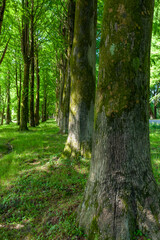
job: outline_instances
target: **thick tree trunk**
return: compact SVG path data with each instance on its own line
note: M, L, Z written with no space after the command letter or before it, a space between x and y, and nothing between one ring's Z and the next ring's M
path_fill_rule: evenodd
M8 77L7 90L7 104L6 119L6 124L10 124L11 120L11 116L10 103L11 102L10 99L10 73L8 73Z
M64 153L66 155L70 155L76 157L79 155L86 156L90 155L92 138L93 126L94 100L95 102L95 74L96 52L96 16L97 4L96 0L79 0L76 1L75 24L74 33L74 37L71 60L71 91L69 123L69 134L66 145Z
M81 207L80 214L80 224L88 234L88 239L132 240L135 229L139 229L146 234L153 240L160 240L160 195L152 171L150 158L148 110L150 55L150 48L153 10L154 0L146 1L106 0L104 8L103 28L100 55L100 65L98 89L96 97L95 128L93 150L89 179L86 189L84 201Z
M36 59L35 57L36 61L36 72L37 82L36 97L35 112L35 125L38 126L39 124L39 102L40 96L39 98L40 84L40 79L39 70L38 55L38 47L36 53Z
M30 1L32 2L31 19L31 73L30 90L30 126L35 127L34 110L34 68L35 70L34 62L34 58L35 60L34 55L34 11L33 13L34 5L34 0Z
M65 77L64 81L63 92L61 108L61 112L62 116L61 117L61 121L60 128L63 133L67 133L68 132L69 116L70 97L71 76L70 62L72 47L73 44L74 30L75 10L75 1L71 0L69 0L68 7L68 42L67 59L67 63L65 71Z

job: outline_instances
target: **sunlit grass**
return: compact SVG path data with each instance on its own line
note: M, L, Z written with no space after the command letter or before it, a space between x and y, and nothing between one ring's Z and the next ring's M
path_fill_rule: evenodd
M55 121L52 120L42 124L35 129L31 128L29 132L19 132L18 127L13 124L10 126L5 126L0 129L0 138L3 139L2 147L8 144L12 145L12 152L7 154L6 148L4 147L3 155L0 159L0 174L1 178L0 185L0 195L1 199L0 204L0 233L1 239L13 240L24 239L41 239L66 239L70 236L70 239L77 239L78 235L81 239L85 239L82 232L75 223L76 217L75 208L76 210L83 197L83 192L88 172L89 161L80 159L78 163L70 161L62 163L57 162L64 148L65 141L67 136L59 134L59 130L56 125Z

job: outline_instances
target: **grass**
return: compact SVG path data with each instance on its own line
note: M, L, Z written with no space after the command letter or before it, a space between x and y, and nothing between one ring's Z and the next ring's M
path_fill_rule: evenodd
M67 136L59 134L59 130L53 120L42 124L36 128L24 133L18 132L18 128L14 123L9 126L5 126L0 129L0 138L1 142L0 149L2 153L0 160L0 174L1 178L0 183L0 239L4 240L33 239L37 240L50 239L86 239L83 233L76 224L76 209L82 200L84 187L86 182L86 177L88 172L89 160L81 159L76 163L67 160L59 162L58 159L64 148L65 141Z
M63 160L58 160L63 150L67 136L59 134L59 130L54 120L50 120L35 128L30 128L30 132L19 132L18 128L15 124L7 125L0 127L0 191L0 239L5 240L44 240L63 240L67 239L72 240L76 239L83 240L87 239L82 230L77 226L76 219L76 214L79 205L83 198L83 193L88 173L89 165L89 160L80 158L78 162L70 161L69 159ZM158 183L159 183L160 169L160 126L156 125L150 125L151 151L153 170ZM137 231L135 239L142 239L141 235Z

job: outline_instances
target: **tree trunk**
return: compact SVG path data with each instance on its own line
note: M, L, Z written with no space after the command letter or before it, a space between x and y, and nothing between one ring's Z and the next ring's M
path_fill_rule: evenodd
M2 26L4 13L5 12L6 0L1 0L0 7L0 35L1 33Z
M24 77L23 84L22 95L21 112L20 125L20 129L21 131L26 130L28 130L27 124L28 122L28 98L29 82L29 70L30 66L29 62L25 62L24 65Z
M64 127L63 128L64 118L64 100L65 84L65 74L67 69L66 68L66 59L63 54L61 58L60 69L60 89L59 102L59 106L58 121L59 126L61 131L63 131Z
M63 133L67 133L68 132L69 116L70 97L70 93L71 77L70 61L72 48L73 43L74 31L75 10L75 1L71 0L69 0L68 7L68 41L67 60L67 64L65 70L65 76L63 90L62 103L61 107L62 106L61 112L62 112L60 128Z
M152 21L154 1L141 1L137 0L133 1L119 0L106 0L104 8L103 27L100 54L100 59L99 82L96 96L95 127L92 159L89 178L85 194L84 201L81 207L80 216L80 224L88 234L88 239L93 239L129 240L133 238L134 231L138 229L147 234L152 240L156 240L160 239L160 209L159 192L152 171L150 158L148 109L150 56L150 47L152 27Z
M28 14L24 12L24 14L22 17L22 44L21 42L22 47L22 51L24 62L24 77L22 95L21 114L20 125L20 129L21 131L28 130L27 124L28 122L28 101L29 83L29 73L30 63L29 44L29 20L27 15ZM28 0L22 0L22 6L23 10L28 9Z
M18 104L17 119L17 124L20 125L20 113L21 99L21 95L22 81L22 74L21 69L21 65L20 63L20 67L19 72L20 70L19 75L20 83L19 87L18 98Z
M35 69L34 64L34 11L33 13L34 5L34 0L30 1L32 2L31 19L31 73L30 90L30 126L35 127L34 112L34 67Z
M77 0L76 3L75 22L74 33L74 37L71 60L71 91L69 123L69 134L65 148L64 155L68 155L73 157L77 157L80 155L85 156L89 156L91 151L91 147L93 127L94 104L95 100L95 74L96 52L96 16L97 4L96 0L90 0L86 2L86 0Z
M44 88L44 99L43 97L44 101L43 99L42 110L42 122L45 122L47 119L47 90L45 85Z
M37 46L36 53L36 59L35 57L36 61L36 72L37 82L36 97L35 112L35 125L38 126L39 124L39 102L40 96L39 98L40 84L40 79L39 70L38 55L38 48Z
M6 119L6 124L10 124L11 120L11 116L10 103L10 73L8 73L8 77L7 90L7 104Z
M154 119L157 119L157 105L154 105Z

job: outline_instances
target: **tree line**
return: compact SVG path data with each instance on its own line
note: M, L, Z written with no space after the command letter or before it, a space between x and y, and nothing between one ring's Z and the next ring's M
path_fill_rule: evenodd
M53 18L55 14L58 28L51 37L49 42L56 36L57 32L61 32L61 38L54 42L56 65L56 81L55 94L57 99L56 104L56 118L63 133L69 132L63 155L68 158L91 157L91 164L89 177L84 196L84 200L79 209L78 220L80 225L88 235L88 239L132 239L137 228L154 240L160 239L159 223L160 219L160 201L159 190L154 178L151 165L149 139L149 107L150 55L154 2L153 0L145 1L105 0L103 7L103 2L99 0L98 9L96 0L59 1L59 5L55 6L49 1L42 1L42 5L34 9L36 5L34 1L22 0L21 11L21 47L23 58L23 80L20 121L20 130L27 130L28 116L30 121L30 126L35 121L34 106L34 62L36 42L41 41L47 42L45 35L39 36L40 29L36 30L38 38L34 38L32 26L35 17L44 16L38 21L42 22L48 10ZM96 54L100 54L99 61L98 79L96 83ZM44 105L46 105L45 92L47 92L47 78L44 78ZM28 98L29 84L30 82L30 114L28 115ZM101 38L100 45L100 53L98 48L96 53L96 38ZM97 34L99 30L99 18L103 17L101 31ZM56 23L52 24L51 20L48 27L55 27ZM58 40L62 49L56 49ZM43 29L46 34L50 33L48 29ZM44 15L40 14L45 5ZM60 13L63 8L63 15L56 15ZM10 83L7 88L10 89Z

